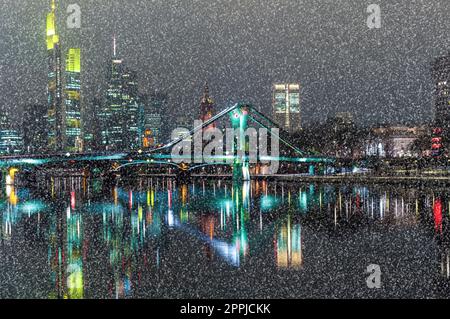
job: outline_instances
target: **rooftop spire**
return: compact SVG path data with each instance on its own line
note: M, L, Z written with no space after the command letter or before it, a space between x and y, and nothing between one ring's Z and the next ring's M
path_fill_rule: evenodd
M117 49L116 42L116 36L114 33L113 38L113 56L116 57L116 50Z
M206 80L204 87L204 92L203 97L204 99L208 99L209 97L209 90L208 83Z

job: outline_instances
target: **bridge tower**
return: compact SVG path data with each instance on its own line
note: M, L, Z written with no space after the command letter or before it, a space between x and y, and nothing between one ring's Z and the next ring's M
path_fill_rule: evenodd
M248 142L245 137L245 132L248 126L248 116L249 108L245 104L234 109L230 114L232 127L235 131L238 130L238 137L235 133L232 147L232 154L234 158L233 163L233 180L246 181L250 180L249 163L249 159L247 155L249 150L249 146Z

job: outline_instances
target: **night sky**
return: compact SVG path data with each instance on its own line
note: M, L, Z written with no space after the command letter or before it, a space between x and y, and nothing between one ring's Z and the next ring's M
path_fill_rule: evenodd
M83 92L86 104L96 95L100 95L105 84L105 71L112 52L112 35L117 34L118 53L129 67L138 71L140 90L146 92L157 90L167 92L170 97L169 107L182 114L197 114L204 81L208 80L211 92L219 110L235 101L248 101L269 114L271 107L271 83L293 81L302 84L301 100L304 125L309 125L339 111L351 111L359 123L370 124L381 122L405 122L424 123L433 117L430 65L433 59L450 51L450 0L308 0L234 0L228 1L206 0L67 0L59 2L59 31L64 49L73 42L84 50L83 65ZM45 15L50 9L50 0L0 0L0 108L8 108L19 119L22 106L31 103L46 103L46 74ZM78 3L82 10L82 30L76 31L65 29L66 9L69 3ZM382 11L382 29L368 29L366 7L372 3L380 4Z

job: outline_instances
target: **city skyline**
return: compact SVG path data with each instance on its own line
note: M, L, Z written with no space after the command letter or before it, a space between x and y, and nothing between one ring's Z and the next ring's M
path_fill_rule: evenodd
M270 87L274 82L295 81L302 83L302 108L305 124L325 120L317 114L333 114L340 111L351 111L359 123L430 121L433 115L428 108L432 105L430 75L430 65L433 59L448 52L448 39L445 35L449 24L444 15L445 2L439 3L432 8L418 4L407 6L397 3L383 4L383 29L370 31L365 24L365 4L358 0L324 15L326 4L319 5L307 4L301 7L292 1L278 7L270 4L250 5L228 4L186 4L182 10L172 2L155 1L148 5L136 2L112 1L108 8L103 1L80 1L82 24L79 33L83 35L82 47L89 52L83 63L90 72L86 79L86 102L98 96L101 91L102 66L111 54L111 36L117 33L118 53L126 57L131 68L138 70L142 94L153 91L178 92L174 97L170 94L170 105L177 109L196 110L205 79L213 89L217 107L222 108L238 100L250 102L264 111L270 111L271 94ZM42 76L42 66L35 62L43 56L41 39L43 30L42 20L37 21L38 12L48 12L48 0L22 8L12 4L3 4L10 15L2 16L5 37L0 47L5 53L0 60L0 67L6 76L20 78L30 84L25 90L14 83L0 82L0 87L4 93L0 99L0 106L5 107L13 101L20 109L31 103L39 104L46 102L38 78ZM404 11L411 12L412 25L395 20ZM318 35L304 34L307 29L328 34L330 41L318 41ZM263 18L276 13L286 18L275 25ZM64 26L60 31L67 44L73 36ZM212 22L214 16L223 25L223 29L207 28ZM287 28L286 21L292 22L289 34L285 35L276 31ZM20 43L11 41L23 27L24 31ZM5 57L13 57L12 51L16 52L13 65L18 66L13 70ZM294 19L289 11L298 13L303 19ZM423 20L423 14L432 15L435 19ZM271 40L259 46L255 40ZM69 1L59 1L64 9ZM236 39L230 43L234 30ZM61 9L61 15L65 18L65 12ZM118 20L118 14L126 17ZM393 39L402 44L397 46ZM293 65L297 68L286 68Z
M450 297L450 19L450 0L380 0L375 3L358 0L221 0L56 0L0 1L0 265L0 299L146 299L152 313L154 299L168 317L186 316L276 315L297 299L442 299ZM174 299L168 307L163 304L166 298ZM279 307L271 298L285 302Z

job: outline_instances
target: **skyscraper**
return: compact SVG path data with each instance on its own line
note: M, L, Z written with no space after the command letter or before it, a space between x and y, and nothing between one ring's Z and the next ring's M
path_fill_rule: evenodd
M436 123L450 124L450 52L448 55L435 59L435 60L432 66L432 74L435 88L434 91L435 115L435 119Z
M122 147L123 127L122 100L122 87L123 61L114 57L111 62L108 72L108 81L106 95L106 99L99 115L100 120L102 124L101 134L102 136L102 145L105 150L117 150Z
M141 146L139 122L139 94L137 80L137 73L128 69L125 69L123 75L122 97L123 101L124 121L124 125L123 132L125 132L123 140L124 142L124 149L129 150L138 150Z
M48 71L47 88L47 105L48 105L46 118L48 126L47 141L49 151L60 151L64 149L65 139L65 122L64 107L62 101L62 89L61 66L61 52L59 36L56 29L56 17L55 13L56 7L55 0L52 0L51 7L51 12L48 13L46 19L46 32L47 54Z
M21 153L23 149L23 141L20 135L17 130L12 124L7 111L2 111L4 112L0 112L0 155L4 155L15 154Z
M435 59L432 65L432 75L434 83L434 94L435 116L434 126L432 140L432 156L439 156L444 154L444 150L449 147L447 146L450 136L450 53L445 56Z
M87 116L83 122L83 152L91 152L101 150L102 140L102 136L101 131L102 127L99 116L102 110L102 103L100 98L93 98L88 109L92 112Z
M22 119L22 129L24 148L25 153L34 154L45 153L47 146L47 124L45 120L47 112L47 105L30 104L25 107Z
M72 152L82 152L81 110L81 86L80 71L81 73L80 60L81 54L79 48L70 48L67 53L66 57L65 74L65 89L64 93L65 101L65 134L66 138L65 145L65 150Z
M154 147L161 142L161 134L162 122L161 109L160 105L162 96L156 93L149 96L145 95L140 96L141 116L141 125L142 147L146 149Z
M301 130L300 96L300 84L274 84L273 89L273 99L272 103L273 109L273 120L282 128L291 133L294 133Z
M135 72L126 68L122 60L116 56L116 45L114 40L114 52L108 69L107 82L107 86L105 102L99 114L99 118L102 124L101 132L103 149L110 151L120 151L133 150L139 148L141 143L139 133L139 109L137 77Z

